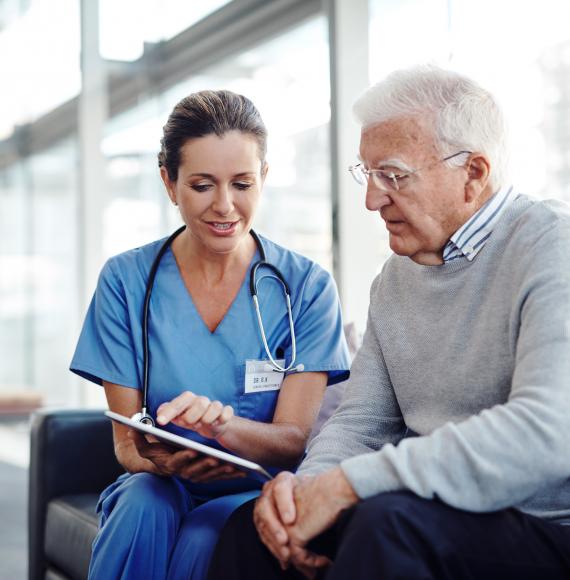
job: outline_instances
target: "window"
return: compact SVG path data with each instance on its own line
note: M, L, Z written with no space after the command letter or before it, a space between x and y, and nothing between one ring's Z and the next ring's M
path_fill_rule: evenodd
M383 0L371 0L370 51L372 81L378 80L391 70L416 63L432 62L458 70L470 76L492 91L502 104L510 126L511 178L518 190L543 197L555 197L570 201L570 161L564 153L570 144L570 32L567 24L570 20L570 4L565 0L546 0L540 4L506 0L498 3L491 0L480 0L475 11L470 0L407 0L396 3Z
M145 43L154 43L167 40L227 4L230 0L189 1L185 0L136 0L99 0L100 30L100 52L102 57L109 60L134 61L142 56Z
M1 172L0 219L0 268L8 274L0 278L0 346L2 354L0 369L0 389L5 391L38 390L48 395L44 402L51 404L65 404L75 400L71 377L67 370L74 344L78 295L78 262L76 221L76 170L75 143L70 139Z
M162 128L172 107L183 97L196 90L225 88L244 94L252 100L259 109L269 132L268 161L270 168L263 199L256 221L256 228L275 241L311 257L330 270L332 266L332 243L329 144L330 95L328 69L328 48L325 18L316 18L270 41L223 61L116 118L109 121L103 146L107 161L109 188L112 194L104 226L105 253L110 255L166 234L178 224L180 219L176 211L169 206L159 178L156 158Z
M80 65L80 25L78 0L34 0L26 11L22 11L18 18L13 19L7 27L0 31L0 52L4 57L1 62L0 71L4 90L0 91L0 139L6 139L12 132L15 125L31 122L78 94L81 86ZM7 58L6 55L17 55L17 58Z

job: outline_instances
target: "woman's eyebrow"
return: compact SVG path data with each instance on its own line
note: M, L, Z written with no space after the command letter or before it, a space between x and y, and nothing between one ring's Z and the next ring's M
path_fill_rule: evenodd
M207 173L197 172L196 173L192 173L187 176L187 178L194 177L201 177L208 178L214 180L215 178L215 176L211 174Z
M234 175L233 177L245 177L249 176L256 175L256 172L254 171L247 171L245 172L241 172Z
M217 179L215 175L207 173L199 172L195 172L188 175L187 178L196 177L201 177L210 179L214 181ZM235 174L231 177L234 178L248 176L254 175L257 173L254 171L246 171Z

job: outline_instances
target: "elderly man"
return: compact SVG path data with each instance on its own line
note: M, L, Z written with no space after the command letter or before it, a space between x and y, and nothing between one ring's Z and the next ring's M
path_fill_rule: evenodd
M570 578L570 518L570 212L562 202L533 200L505 185L504 119L492 96L467 77L435 67L419 67L394 73L366 92L354 106L362 127L359 165L350 168L355 178L366 187L366 207L384 219L393 253L372 285L368 324L362 347L355 359L342 403L312 443L297 475L283 473L267 485L256 505L245 505L227 525L210 569L210 578L288 578L321 576L330 579L550 579Z

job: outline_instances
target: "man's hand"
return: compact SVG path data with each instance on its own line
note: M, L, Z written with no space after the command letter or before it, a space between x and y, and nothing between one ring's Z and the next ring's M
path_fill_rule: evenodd
M297 545L305 545L311 540L334 524L341 511L357 503L359 499L340 466L312 477L300 478L298 484L293 490L296 512L296 517L293 525L290 525L288 529L291 541Z
M254 512L254 522L262 541L285 569L292 563L309 579L316 573L316 569L326 566L331 562L324 556L315 554L306 549L306 545L315 537L333 525L341 511L356 503L358 498L340 467L314 477L299 478L288 472L282 472L273 480L265 484L262 495L257 501Z
M288 545L288 535L286 531L286 526L292 524L295 520L296 512L293 493L294 488L298 484L298 480L291 472L281 472L277 477L264 485L262 494L257 501L254 510L254 522L261 539L264 544L279 561L284 570L288 567L290 552Z
M342 511L357 503L359 499L341 468L338 467L314 477L301 478L293 491L296 513L295 523L286 526L287 535L289 540L289 561L308 578L312 578L316 573L317 569L330 565L330 560L325 556L313 553L305 548L309 542L334 524Z

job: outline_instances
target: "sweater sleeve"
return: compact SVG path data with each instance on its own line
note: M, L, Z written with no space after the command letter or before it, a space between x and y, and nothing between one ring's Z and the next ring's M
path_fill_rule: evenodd
M367 326L362 345L353 362L341 404L309 446L307 456L297 472L303 475L317 473L337 465L344 459L380 449L387 442L396 443L404 436L406 429L388 374L376 332L369 312ZM375 293L379 278L372 285L371 296Z
M560 228L553 224L549 234L529 248L521 248L521 262L512 265L513 275L520 276L521 282L513 308L520 320L511 390L507 401L485 410L459 423L448 422L426 435L401 441L398 445L388 443L378 451L359 454L342 460L341 467L359 496L365 498L387 491L407 489L424 498L437 498L452 506L474 512L485 512L523 504L546 488L562 487L570 475L570 455L567 450L570 439L570 238L568 226Z

